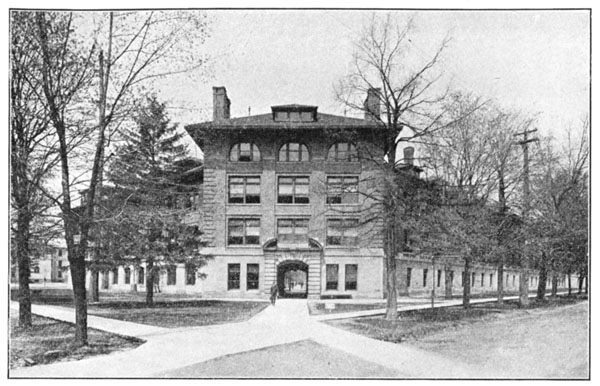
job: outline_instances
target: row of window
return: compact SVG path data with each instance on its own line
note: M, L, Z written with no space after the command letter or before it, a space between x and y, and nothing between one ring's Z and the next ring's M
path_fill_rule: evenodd
M185 285L196 285L196 272L197 270L195 266L191 264L186 264L185 269ZM176 265L170 265L166 267L167 286L177 285ZM144 285L145 281L145 271L144 267L137 267L137 285ZM124 284L131 284L131 276L132 272L129 267L124 267ZM115 285L119 284L119 268L112 268L112 284ZM102 278L102 289L108 289L109 278L108 271L104 271ZM155 285L158 285L158 276L155 279Z
M279 176L277 180L277 203L282 204L309 204L309 176ZM256 204L260 203L260 176L230 176L228 183L228 202L231 204ZM352 176L331 176L327 178L327 191L326 202L329 204L358 204L358 177Z
M241 285L240 282L241 270L241 266L238 262L233 264L228 264L227 285L227 290L239 290ZM246 275L246 290L259 290L259 264L247 264Z
M326 264L326 290L338 290L339 274L339 264ZM358 264L345 264L345 285L344 290L357 290Z
M280 147L278 159L281 162L307 162L311 159L306 145L299 143L286 143ZM237 143L231 149L229 159L232 162L256 162L261 160L261 154L256 144L247 142L245 143ZM328 152L328 160L338 162L358 162L358 153L355 145L351 143L343 142L332 144Z
M227 265L227 290L239 290L241 286L240 278L241 274L241 264L237 263ZM339 280L339 264L326 264L326 290L338 290ZM246 290L255 290L259 289L259 264L247 264L246 277ZM345 290L357 290L358 264L345 264Z
M412 268L408 267L406 274L406 279L407 287L411 287L412 277ZM422 272L423 277L422 284L423 287L427 287L428 283L428 279L429 269L423 269ZM441 287L442 270L437 270L437 282L436 286ZM471 274L471 287L474 287L476 284L477 273L473 272ZM485 273L481 273L479 283L480 287L484 287L485 283ZM494 274L490 272L489 277L489 287L492 287L494 282ZM454 279L454 271L449 271L449 280L451 286ZM466 275L465 277L465 272L462 272L461 282L461 286L465 286ZM511 276L507 274L506 279L506 286L509 286ZM515 286L516 275L512 275L512 286ZM530 284L533 280L533 276L530 280Z
M260 219L256 218L233 218L228 220L228 230L227 245L260 245ZM334 246L356 246L358 238L358 229L359 223L358 219L352 218L345 218L343 219L327 219L326 238L326 244ZM294 218L290 219L277 219L277 238L278 242L283 244L304 243L308 241L308 218Z

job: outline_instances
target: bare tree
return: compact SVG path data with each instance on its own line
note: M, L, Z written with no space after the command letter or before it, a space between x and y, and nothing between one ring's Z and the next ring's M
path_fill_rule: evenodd
M105 149L113 135L131 110L134 95L144 84L161 77L191 70L203 63L193 63L195 45L189 45L194 39L205 35L205 22L201 14L195 13L165 12L149 12L99 13L100 17L106 18L93 33L94 44L84 55L80 54L78 44L82 37L76 35L73 14L37 12L38 37L43 60L42 73L43 87L46 107L58 137L62 179L62 195L59 205L62 211L74 293L76 314L76 340L83 345L87 343L87 312L85 282L89 238L95 215L96 191L102 180L102 173L105 161ZM69 151L70 132L67 130L76 117L69 109L76 105L84 105L89 113L92 102L96 108L96 121L93 126L84 128L96 136L91 161L86 163L82 167L87 178L83 203L76 211L72 203L73 163ZM83 99L82 90L90 91L89 86L95 86L98 91L94 100Z
M449 41L445 38L438 48L428 59L422 60L411 40L415 22L411 19L404 23L399 23L389 15L380 19L374 16L356 43L352 72L343 79L336 88L337 99L348 108L365 114L365 118L377 125L377 146L359 149L360 157L372 163L377 171L371 178L369 191L359 192L371 200L372 204L368 205L372 216L368 220L376 221L382 234L386 274L387 319L397 318L396 258L402 247L402 231L398 221L402 216L403 197L397 185L398 165L397 151L401 142L418 142L448 124L446 113L440 104L446 97L447 91L440 88L441 73L439 67L441 56ZM368 103L362 103L365 93L371 96Z

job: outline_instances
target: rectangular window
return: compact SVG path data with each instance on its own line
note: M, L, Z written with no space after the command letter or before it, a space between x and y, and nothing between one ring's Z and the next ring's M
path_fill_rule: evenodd
M428 273L428 269L423 269L423 287L426 287L427 285L427 279Z
M437 287L440 287L441 283L442 270L438 270L437 273Z
M358 267L357 264L346 264L345 267L345 289L346 291L351 290L356 290L357 288L357 271Z
M489 278L490 278L489 286L492 287L493 285L493 274L490 274Z
M240 264L228 264L228 277L227 286L228 290L239 290L240 288Z
M485 286L484 285L484 278L485 274L483 272L481 275L481 287Z
M230 219L228 222L228 245L258 245L260 241L260 219Z
M449 278L450 282L449 284L451 288L453 286L454 272L455 271L450 271L449 274Z
M247 264L247 290L258 290L259 288L259 264Z
M58 256L61 257L62 257L62 250L59 249L58 252Z
M124 269L125 279L125 284L130 284L131 280L131 269L127 267Z
M412 268L408 267L410 268L407 268L407 275L406 277L407 287L409 287L411 286Z
M509 284L509 276L507 273L506 280L506 285L508 288Z
M327 177L327 204L354 204L358 203L358 177L343 177L340 176L336 177Z
M113 275L113 279L112 284L114 285L118 284L118 268L114 268L112 271Z
M278 203L283 204L309 204L309 177L299 177L287 176L287 177L278 177Z
M287 244L306 243L307 241L308 225L309 219L277 219L277 237L278 243Z
M513 275L512 278L512 285L514 288L515 284L515 275ZM547 284L549 284L549 281L547 281Z
M109 283L109 273L108 271L104 271L102 274L102 283L101 288L104 289L108 289Z
M279 111L275 113L275 120L278 121L283 121L288 120L288 112L286 111Z
M143 285L145 280L145 271L144 267L139 267L138 270L138 283L139 285Z
M196 283L196 277L197 269L195 265L193 264L186 264L185 268L186 284L187 285L195 285Z
M326 241L327 245L336 245L353 246L357 245L358 233L358 219L327 219L327 230Z
M176 285L176 267L175 265L171 265L167 267L167 285Z
M229 194L228 201L229 203L238 204L244 203L249 204L253 204L260 203L260 177L252 176L254 177L236 176L234 177L229 177L229 185L228 190Z
M326 290L337 290L338 288L338 273L339 269L338 264L327 264L326 267Z

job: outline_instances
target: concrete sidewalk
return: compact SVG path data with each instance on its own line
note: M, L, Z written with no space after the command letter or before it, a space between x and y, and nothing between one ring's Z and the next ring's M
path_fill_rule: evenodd
M169 332L169 329L165 328L135 323L88 315L88 327L120 335L134 337L143 339L147 336L161 334ZM38 315L54 319L75 324L75 312L73 308L48 305L40 305L32 304L32 313ZM18 311L19 307L19 303L11 301L10 308Z
M335 328L318 322L326 318L309 317L307 301L299 299L280 299L274 307L270 306L246 322L198 327L170 329L156 327L92 316L88 317L89 326L114 333L142 338L147 342L135 349L85 359L80 361L64 362L9 370L9 378L152 378L169 371L224 356L308 339L394 370L406 378L479 378L487 376L479 369L470 367L456 361L409 346L380 341ZM69 322L74 322L74 310L53 306L34 305L33 313ZM333 315L326 315L334 318L364 316L370 311ZM421 304L403 307L403 310L426 308L430 306ZM460 301L451 301L437 306L460 305ZM489 302L496 299L476 299L473 303ZM18 308L18 303L11 303L11 308ZM300 357L297 366L303 365Z

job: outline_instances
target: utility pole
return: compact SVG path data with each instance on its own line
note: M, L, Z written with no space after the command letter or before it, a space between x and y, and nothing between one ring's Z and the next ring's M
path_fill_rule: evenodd
M537 129L536 129L522 131L524 132L514 134L515 137L519 136L523 136L523 139L517 142L522 147L523 151L524 166L523 173L523 222L527 221L527 217L530 209L530 196L529 173L529 165L528 144L539 140L536 138L529 138L529 135L537 131ZM526 269L528 265L528 258L524 253L520 266L519 293L519 302L521 306L526 306L529 304L528 275Z

